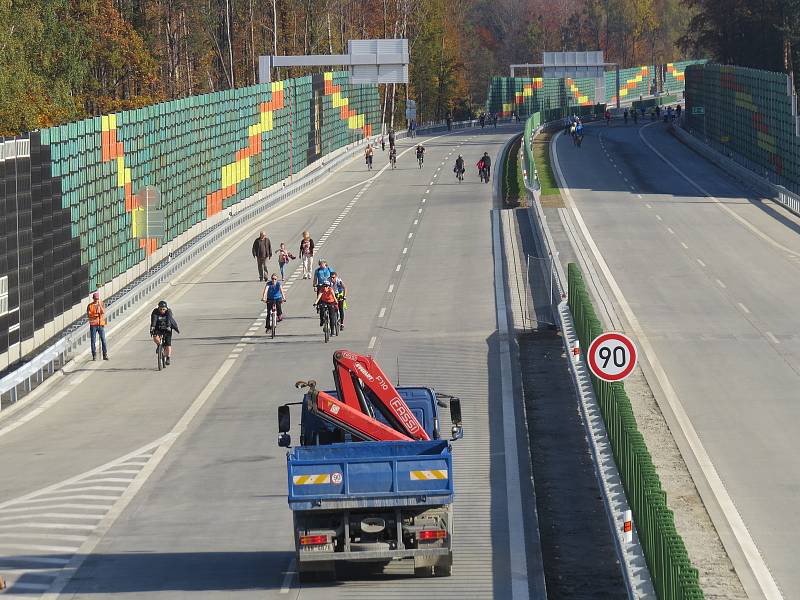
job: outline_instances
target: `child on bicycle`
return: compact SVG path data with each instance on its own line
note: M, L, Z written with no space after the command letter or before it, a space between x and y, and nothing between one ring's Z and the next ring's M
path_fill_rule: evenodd
M332 288L330 280L326 279L320 283L316 300L313 305L318 308L320 319L320 327L324 326L324 316L326 310L327 312L332 332L334 328L332 325L337 318L338 310L338 302Z

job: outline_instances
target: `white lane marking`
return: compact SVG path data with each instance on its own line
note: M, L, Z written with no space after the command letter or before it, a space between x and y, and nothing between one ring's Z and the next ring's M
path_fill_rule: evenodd
M386 308L384 307L382 307L378 315L378 318L383 318L385 314L386 310Z
M414 235L413 232L410 232L408 235L408 239L411 239L413 236Z
M700 266L705 268L707 265L701 259L697 258L696 260Z
M0 532L0 539L9 541L15 539L19 540L32 541L43 540L47 542L83 542L85 539L85 535L77 535L50 533L38 533L13 531L11 532ZM20 527L24 527L28 524L20 524Z
M521 484L519 474L519 457L517 435L516 405L512 380L508 316L505 299L499 211L492 210L492 231L494 254L494 278L496 314L500 339L500 355L503 435L504 453L503 459L506 479L507 515L509 538L511 586L511 600L520 600L529 598L529 590L525 534L520 526L524 522L522 502Z
M413 223L413 224L415 227L418 223L418 219L415 219Z
M637 194L637 197L640 199L642 199L642 195L641 194Z
M652 209L652 206L648 203L646 203L646 207L649 209Z
M675 235L674 229L673 231L670 227L667 227L668 232L673 235Z
M396 272L399 272L401 270L402 266L401 264L398 264L396 268Z
M426 199L424 197L422 200L422 203L425 203Z
M657 214L655 215L657 220L659 221L663 221L662 217L659 215Z
M15 589L37 591L44 591L49 588L49 584L27 583L14 583L12 587Z
M772 332L766 331L764 336L768 337L771 342L775 344L780 344L780 342Z
M579 211L568 187L558 159L557 146L553 145L553 157L557 175L561 182L567 202L594 256L596 261L631 328L631 333L638 339L640 346L652 369L664 394L666 402L697 463L731 531L739 545L745 561L752 571L757 583L767 600L782 600L783 597L755 543L698 435L649 339L623 294L610 269L590 233ZM645 140L645 143L671 165L675 171L691 182L689 178L682 173ZM644 141L642 131L651 125L646 125L638 131ZM722 208L731 211L723 205Z
M428 194L430 191L430 189L427 189L425 193Z
M388 293L392 293L394 288L394 284L390 284L388 289L387 292Z
M716 279L715 281L721 288L726 289L727 287L724 282L719 279Z
M374 337L371 337L368 347L370 349L374 348L376 341L376 336L372 336Z
M418 214L421 214L422 212L422 208L418 209Z
M405 247L402 252L403 255L407 254L408 249L409 248Z
M729 215L756 235L774 247L794 256L800 258L800 254L781 244L759 229L708 192L701 186L680 170L667 158L648 141L645 138L643 134L644 129L655 123L651 123L639 129L639 136L647 146L685 180L703 195L711 200ZM766 571L756 575L763 590L766 595L767 592L780 594L774 580L764 564L763 567Z
M741 310L747 314L750 314L751 311L742 303L740 302L737 303Z
M688 248L689 248L687 244L683 242L681 242L681 245L683 248L688 250Z
M89 555L93 552L97 545L130 503L170 450L176 441L187 429L196 416L205 405L222 382L235 363L233 359L226 359L170 432L162 438L163 442L159 445L148 462L134 481L119 498L117 502L83 544L64 569L58 576L42 599L46 600L55 600Z
M40 552L71 553L75 552L78 548L77 546L46 545L30 544L18 544L0 543L0 548L7 548L36 551Z
M88 520L98 520L102 518L102 514L94 514L64 513L57 513L41 513L34 515L21 514L9 516L0 517L0 522L21 521L32 518L34 516L38 519L50 519L48 518L59 519ZM35 508L35 510L42 510L41 506ZM81 510L85 507L81 506ZM27 510L30 512L31 508Z
M287 594L291 590L291 586L293 578L296 573L296 559L292 559L285 573L280 592L282 594Z

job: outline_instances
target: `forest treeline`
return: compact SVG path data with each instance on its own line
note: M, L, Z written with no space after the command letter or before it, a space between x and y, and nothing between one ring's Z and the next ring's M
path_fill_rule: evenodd
M758 11L746 0L517 0L0 0L0 135L7 135L93 115L133 108L168 99L250 85L257 81L259 54L322 54L346 52L347 40L380 37L408 37L411 55L410 86L385 86L386 104L400 120L407 92L418 104L418 117L423 121L440 119L449 111L458 118L474 111L484 102L489 76L507 73L510 63L539 61L543 50L605 50L606 60L626 66L666 62L690 55L782 69L785 53L796 59L794 40L799 0L760 2ZM281 70L279 77L302 75L307 70Z

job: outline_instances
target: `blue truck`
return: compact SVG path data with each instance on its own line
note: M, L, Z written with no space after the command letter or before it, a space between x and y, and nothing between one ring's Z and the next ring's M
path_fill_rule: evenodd
M454 484L450 441L462 436L460 400L454 397L438 394L428 387L397 387L396 391L424 429L429 439L409 441L367 441L315 409L316 392L311 381L311 391L303 396L302 407L299 445L287 451L288 503L293 515L296 562L301 581L335 578L336 569L345 561L380 568L395 560L413 560L415 576L450 576L453 559L452 545ZM291 447L289 403L278 408L279 446ZM452 427L451 439L441 437L439 409L449 404ZM387 426L392 424L379 410L368 414ZM338 389L324 393L339 399ZM369 393L364 408L368 411Z

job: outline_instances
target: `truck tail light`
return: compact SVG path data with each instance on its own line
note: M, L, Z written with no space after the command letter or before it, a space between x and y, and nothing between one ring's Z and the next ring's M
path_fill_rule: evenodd
M328 536L326 535L313 535L309 536L300 536L300 544L305 546L308 545L323 545L329 543Z
M431 541L445 539L447 536L447 531L443 530L423 530L418 533L418 541Z

